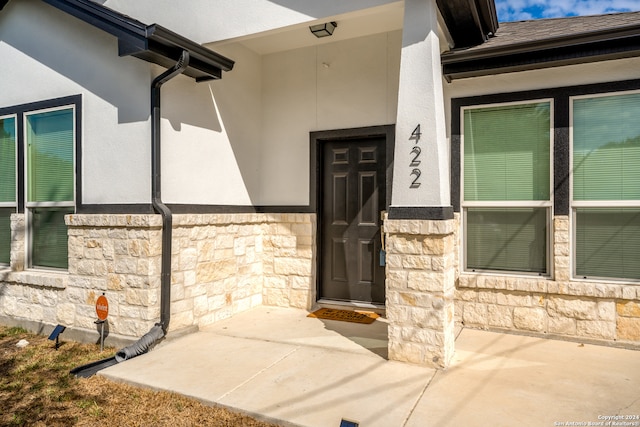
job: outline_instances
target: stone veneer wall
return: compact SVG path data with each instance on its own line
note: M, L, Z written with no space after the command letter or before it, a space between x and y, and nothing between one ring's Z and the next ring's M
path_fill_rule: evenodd
M171 328L176 329L193 325L204 326L259 305L272 305L308 309L314 301L315 281L312 276L314 255L314 244L315 216L307 214L254 214L227 214L175 215L173 236Z
M24 214L13 214L12 219L12 247L10 268L0 272L0 317L15 323L38 325L45 329L58 323L75 330L83 330L93 340L96 329L95 300L104 292L109 302L108 330L114 336L137 338L147 332L160 317L161 219L160 215L135 215L79 214L66 216L69 238L69 272L24 269ZM315 300L315 278L312 274L315 257L315 214L204 214L200 215L174 215L172 274L171 330L206 325L261 304L309 308Z
M570 229L568 216L555 216L553 223L553 279L508 275L460 273L456 279L455 307L456 321L470 327L487 328L519 331L578 339L584 339L606 342L620 342L635 345L640 344L640 284L627 283L572 280L570 268Z
M10 267L0 271L0 317L8 319L27 319L37 321L41 319L51 319L54 323L57 318L64 316L64 307L58 307L59 298L66 288L67 274L47 274L41 275L23 271L25 263L24 253L25 245L25 214L11 214L11 232L12 236L10 260Z
M94 340L98 338L96 325L95 300L103 292L109 300L109 314L107 330L112 337L136 337L149 330L160 314L158 307L161 218L154 215L71 215L66 218L69 238L69 266L67 271L58 271L39 269L25 269L25 214L13 214L11 218L12 226L12 244L10 269L0 272L0 317L12 323L22 325L41 332L50 329L51 325L61 324L72 330L65 332L65 336L77 339Z
M384 226L386 245L386 313L388 321L389 359L442 368L448 365L454 353L454 322L455 236L456 222L452 220L439 221L425 220L393 220L385 219Z
M267 214L263 227L264 275L263 304L270 306L291 307L303 309L311 309L316 302L316 214Z

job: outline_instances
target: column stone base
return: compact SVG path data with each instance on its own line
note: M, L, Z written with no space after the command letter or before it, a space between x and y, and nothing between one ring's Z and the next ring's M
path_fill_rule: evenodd
M384 226L386 245L386 311L389 324L389 359L438 368L447 368L454 353L454 300L455 278L455 220L390 220L385 217Z

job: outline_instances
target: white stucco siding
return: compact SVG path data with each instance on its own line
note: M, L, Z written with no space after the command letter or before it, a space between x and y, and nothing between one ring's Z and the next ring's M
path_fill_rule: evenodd
M309 132L389 124L395 122L395 109L397 102L397 75L401 36L400 32L391 32L268 55L263 58L263 141L260 176L261 190L260 204L271 205L305 205L309 203Z
M148 203L150 199L149 86L149 65L135 58L118 58L115 38L51 7L38 0L10 1L0 13L0 54L2 58L0 88L0 107L7 107L74 95L82 95L82 202L86 204L107 203Z
M400 45L400 32L394 32L353 39L345 42L318 46L315 67L317 71L317 129L327 129L353 127L393 123L395 119L395 106L397 102L397 87Z
M120 12L136 18L147 24L157 23L200 43L214 42L277 29L360 10L393 3L400 3L396 0L276 0L191 0L185 3L171 0L107 0L104 5Z
M185 77L178 77L163 86L162 156L163 200L167 203L229 205L283 205L304 206L309 203L309 180L310 172L309 135L311 131L348 128L389 124L395 122L401 35L397 31L260 56L241 44L227 44L215 50L237 61L233 71L226 73L221 81L198 83Z
M261 139L261 57L238 44L219 51L237 61L233 71L224 75L222 80L199 83L184 76L177 77L163 86L162 99L162 183L163 200L168 203L230 205L255 205L259 195L259 167L262 148Z
M292 51L270 55L264 58L263 119L263 155L261 161L261 201L266 204L301 205L308 204L309 192L309 131L316 128L317 103L316 78L316 49L299 49Z

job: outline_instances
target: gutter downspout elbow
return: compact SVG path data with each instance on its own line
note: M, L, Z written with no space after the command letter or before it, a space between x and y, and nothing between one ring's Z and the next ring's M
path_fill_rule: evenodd
M184 50L179 60L174 66L155 78L151 85L151 120L152 194L152 204L155 212L160 214L163 220L162 233L161 276L160 309L160 324L164 333L168 331L170 320L171 286L171 262L172 240L172 211L162 202L161 191L161 134L160 130L161 110L161 86L165 83L183 72L188 67L190 58L188 51Z

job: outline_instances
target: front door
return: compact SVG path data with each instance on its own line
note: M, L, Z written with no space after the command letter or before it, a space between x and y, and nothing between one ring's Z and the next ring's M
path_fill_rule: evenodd
M385 270L381 261L381 211L385 209L386 192L385 155L385 137L369 138L326 141L322 143L322 202L321 230L322 234L320 296L324 299L385 304Z

